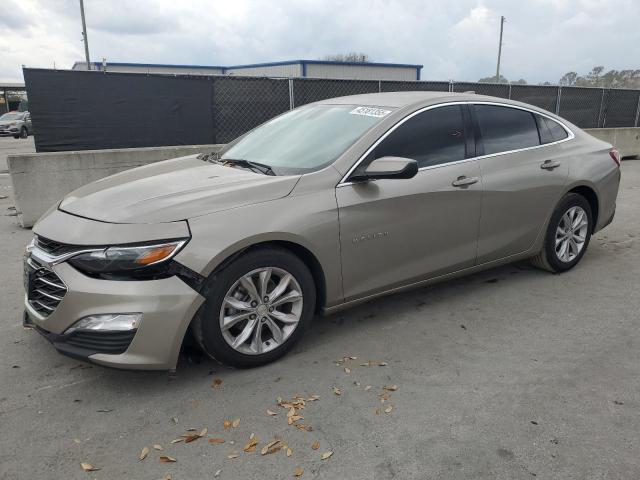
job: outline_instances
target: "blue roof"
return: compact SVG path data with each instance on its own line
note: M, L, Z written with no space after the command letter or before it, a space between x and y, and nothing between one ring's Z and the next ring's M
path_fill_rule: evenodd
M107 62L106 66L146 67L151 68L155 67L160 68L177 68L200 69L237 69L276 66L284 65L309 64L341 65L354 66L390 67L411 68L421 69L424 65L412 64L386 63L376 62L351 62L320 60L307 60L300 59L296 60L247 64L229 66L211 65L189 65L167 64L137 63L115 62ZM102 62L90 62L94 67L102 67ZM72 68L74 68L80 63L86 62L75 62Z
M376 62L363 62L341 61L315 60L309 60L299 59L297 60L293 60L274 62L259 63L228 66L224 68L231 69L251 68L258 67L263 67L298 64L316 64L337 65L360 66L392 67L411 68L423 68L423 65L413 64L386 63Z

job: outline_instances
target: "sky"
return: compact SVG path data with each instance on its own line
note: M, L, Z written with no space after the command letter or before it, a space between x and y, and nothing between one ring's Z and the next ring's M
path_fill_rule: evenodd
M355 51L367 53L372 61L423 64L422 79L472 81L495 74L500 16L506 16L501 73L510 80L525 79L530 83L555 82L567 71L586 73L595 65L618 70L640 68L640 0L275 0L85 0L91 61L182 64L227 65L298 59L322 59L325 55ZM0 0L0 81L22 82L21 66L67 69L84 58L78 0Z

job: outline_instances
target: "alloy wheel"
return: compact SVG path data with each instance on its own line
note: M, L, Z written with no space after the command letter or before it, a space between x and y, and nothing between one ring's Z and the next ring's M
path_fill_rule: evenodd
M249 272L236 281L227 292L222 303L219 319L222 336L230 347L241 353L251 355L259 355L271 351L285 343L298 326L303 310L303 300L302 289L293 275L283 269L272 267L263 267Z
M588 217L586 212L581 206L573 206L567 210L560 220L556 230L555 241L555 250L557 258L563 262L568 263L574 260L580 253L584 247L587 236L589 225Z

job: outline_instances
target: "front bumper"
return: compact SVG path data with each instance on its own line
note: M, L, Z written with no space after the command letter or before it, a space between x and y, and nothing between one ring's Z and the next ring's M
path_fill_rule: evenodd
M9 129L0 129L0 137L4 137L11 136L19 135L21 129L12 127Z
M25 293L25 325L32 326L49 340L57 350L64 354L106 366L129 369L166 370L175 368L183 338L189 323L205 299L177 276L155 280L133 281L117 281L89 278L66 263L46 267L65 283L66 292L53 311L46 315L37 310ZM132 331L129 338L124 334L108 337L111 333L90 337L74 334L66 335L65 331L78 320L89 315L142 312L142 320L136 331Z

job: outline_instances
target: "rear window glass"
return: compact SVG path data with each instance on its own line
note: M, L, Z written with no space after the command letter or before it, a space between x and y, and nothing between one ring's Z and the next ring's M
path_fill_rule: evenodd
M491 154L520 149L540 145L538 130L534 116L531 112L514 108L491 105L474 105L484 147L484 154Z
M562 140L568 137L567 131L557 122L549 118L541 116L538 116L538 120L540 129L540 136L542 144L551 143L557 141Z

